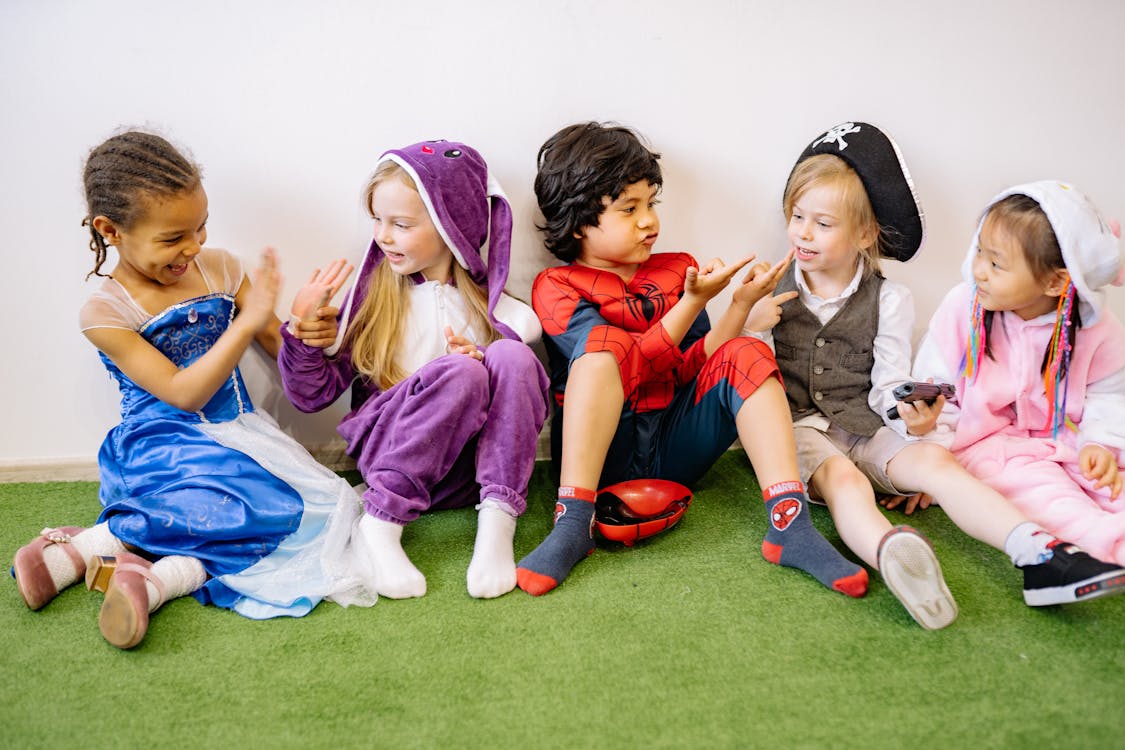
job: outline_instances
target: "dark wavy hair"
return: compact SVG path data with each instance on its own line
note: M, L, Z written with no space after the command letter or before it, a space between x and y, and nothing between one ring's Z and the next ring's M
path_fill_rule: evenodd
M201 172L198 166L182 154L165 139L152 133L133 130L116 134L91 150L84 166L83 180L87 211L82 223L91 233L90 248L95 255L95 266L89 275L106 276L99 271L106 259L107 249L103 238L93 225L94 218L100 215L125 228L131 227L144 211L146 199L167 197L194 190L201 184Z
M577 258L581 249L580 237L585 227L597 226L605 206L603 199L616 200L629 185L643 180L656 187L662 186L662 174L658 161L661 155L648 149L638 134L629 128L609 123L586 122L565 127L549 138L539 150L534 189L545 223L537 228L545 234L545 244L548 250L562 261L571 262Z

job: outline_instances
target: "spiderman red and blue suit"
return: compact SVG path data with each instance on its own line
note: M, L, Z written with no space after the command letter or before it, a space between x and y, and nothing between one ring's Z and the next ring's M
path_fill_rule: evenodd
M545 270L535 279L531 303L543 326L556 411L553 423L552 448L555 460L559 457L566 384L571 364L586 353L610 352L618 362L626 402L602 472L601 486L638 477L667 479L689 485L700 478L737 437L734 417L747 397L764 381L779 374L770 348L753 338L738 338L724 344L708 358L704 350L704 337L711 327L706 312L701 312L679 345L671 341L659 320L682 298L686 269L699 266L687 253L662 253L651 256L628 283L612 272L574 264Z
M618 361L625 403L604 462L599 487L635 478L667 479L689 486L701 477L738 437L736 417L746 400L771 377L781 378L771 349L757 338L739 337L723 343L708 358L704 339L711 327L706 312L701 312L679 344L671 340L660 319L683 297L687 269L699 267L692 256L683 252L651 255L628 282L612 272L575 264L547 269L534 280L531 303L543 326L555 407L552 431L552 458L559 461L566 388L572 363L589 353L608 352ZM807 507L801 482L787 482L774 493L765 492L772 525L762 552L773 562L805 569L831 587L857 597L866 590L866 572L841 557L809 524L807 514L796 524L793 519ZM593 551L593 539L583 528L592 515L593 492L563 486L556 509L555 530L516 568L520 587L539 595L557 586L581 558ZM786 545L777 537L792 526L789 538L803 537L798 544Z

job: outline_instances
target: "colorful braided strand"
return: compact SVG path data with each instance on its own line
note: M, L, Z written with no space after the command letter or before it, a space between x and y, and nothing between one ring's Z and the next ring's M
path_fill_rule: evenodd
M1059 428L1065 424L1071 346L1068 335L1076 297L1076 290L1068 275L1065 291L1059 298L1057 309L1055 326L1049 346L1044 375L1044 386L1048 404L1048 410L1053 439L1057 437Z
M981 362L986 346L986 338L987 334L984 322L984 309L980 302L974 286L974 296L972 305L970 326L966 348L961 365L962 375L970 381L974 380L979 371Z

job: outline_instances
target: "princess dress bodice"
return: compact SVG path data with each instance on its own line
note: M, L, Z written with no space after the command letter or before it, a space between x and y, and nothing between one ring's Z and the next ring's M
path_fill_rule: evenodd
M213 293L174 305L151 317L139 328L140 335L180 368L186 368L203 356L226 330L233 319L235 306L233 297L223 293ZM123 421L152 419L157 417L182 419L195 422L224 422L254 410L248 391L237 368L199 412L185 412L167 404L146 391L131 380L103 353L98 352L104 365L118 383L121 394L121 412Z

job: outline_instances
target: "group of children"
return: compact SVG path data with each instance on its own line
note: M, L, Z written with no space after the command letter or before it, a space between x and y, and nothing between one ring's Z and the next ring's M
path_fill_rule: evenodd
M737 437L762 488L769 525L760 552L770 562L803 570L830 588L856 598L867 591L868 572L825 540L810 522L808 502L825 502L844 543L884 581L919 625L933 629L951 624L958 611L929 540L908 525L892 526L876 505L876 492L913 508L937 502L964 532L1005 552L1023 573L1024 601L1035 607L1125 592L1125 516L1119 453L1125 443L1125 330L1104 304L1103 287L1125 280L1117 230L1070 184L1048 181L1008 189L987 206L963 267L965 279L939 306L916 358L911 357L913 305L909 290L880 274L880 258L908 261L923 245L925 220L896 143L868 122L843 123L814 139L797 160L783 194L790 249L778 263L699 261L687 253L652 253L661 227L655 206L663 182L658 156L627 128L590 122L561 129L540 148L535 186L546 246L564 265L543 270L533 283L531 308L507 294L512 218L509 203L478 152L465 144L430 140L383 153L364 192L375 235L339 308L332 301L356 270L342 259L316 272L298 292L284 324L274 314L280 283L275 253L267 249L251 274L226 251L205 248L208 207L198 167L160 136L132 131L112 137L89 153L84 176L95 275L105 279L81 309L81 328L120 387L122 417L99 451L101 516L92 528L50 527L16 553L11 570L27 607L37 610L74 582L105 593L98 624L108 643L127 649L143 640L151 611L184 594L256 618L305 615L324 598L346 605L425 595L427 582L401 546L402 528L428 510L474 505L479 523L466 588L476 598L552 591L593 548L598 489L627 480L697 481ZM357 489L322 466L251 403L236 363L254 340L276 358L287 397L302 411L322 410L350 389L351 410L338 427L365 483ZM523 513L540 430L552 409L553 453L561 477L554 526L542 543L516 564L512 545L516 519ZM909 381L952 384L956 397L901 403L892 390ZM712 328L706 304L732 284L731 302ZM548 370L529 348L545 334ZM102 273L110 245L118 256L111 272Z

